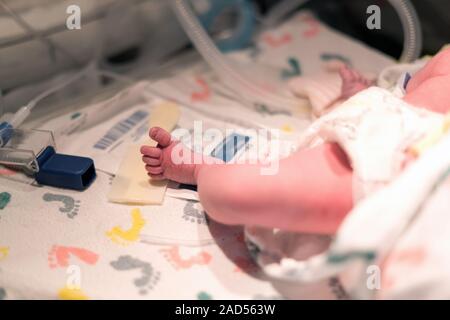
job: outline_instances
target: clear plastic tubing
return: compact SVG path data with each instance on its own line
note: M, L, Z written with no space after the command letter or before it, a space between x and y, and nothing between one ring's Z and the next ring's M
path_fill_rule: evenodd
M202 56L211 67L225 83L238 93L241 93L241 98L250 101L267 105L269 108L278 109L284 109L289 110L292 105L298 104L298 100L292 97L286 97L269 92L263 89L254 83L239 71L237 67L232 65L231 61L226 60L222 53L217 48L205 30L200 24L194 12L186 0L171 0L171 4L183 28L195 46Z
M43 99L56 92L78 80L82 78L93 67L90 65L87 66L80 71L71 76L65 80L62 81L57 85L47 90L36 97L32 100L26 105L21 107L12 117L9 122L9 125L13 128L18 128L26 119L37 104Z
M241 98L247 99L253 102L265 104L270 108L277 109L289 109L289 107L296 103L294 98L285 97L265 91L252 82L239 72L239 70L228 61L224 57L215 45L199 22L194 12L187 1L183 0L171 0L171 5L185 31L195 46L202 56L215 72L229 85L237 89L236 92L241 92L245 91ZM398 13L400 17L404 31L404 49L399 62L406 63L411 62L419 58L422 48L422 33L420 24L417 13L409 0L389 0L392 5ZM302 4L306 1L292 0L286 0L278 6L279 13L275 17L281 16L294 7ZM289 5L292 1L295 5Z
M404 34L404 47L402 55L400 59L400 63L408 63L412 62L416 60L420 57L422 51L423 39L422 31L420 22L418 16L417 12L412 4L409 0L389 0L391 4L396 10L398 13L403 26Z

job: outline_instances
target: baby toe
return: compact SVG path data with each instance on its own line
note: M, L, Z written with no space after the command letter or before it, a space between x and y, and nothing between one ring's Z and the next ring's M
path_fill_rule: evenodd
M148 176L153 180L165 180L166 178L161 174L156 175L149 173L148 172Z
M165 147L169 146L171 141L171 137L170 133L163 129L158 127L152 127L149 134L151 138L157 142L160 146Z
M163 173L163 171L162 167L158 166L154 166L146 165L146 167L145 167L148 173L154 175L159 175Z
M163 151L159 148L158 147L142 146L141 149L141 153L145 156L158 159L161 158L162 152Z
M154 158L146 156L143 156L142 159L145 164L152 166L157 166L161 165L161 160L158 158Z

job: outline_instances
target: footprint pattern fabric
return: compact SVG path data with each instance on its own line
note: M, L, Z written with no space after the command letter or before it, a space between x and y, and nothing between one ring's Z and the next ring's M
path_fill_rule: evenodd
M279 297L280 293L268 282L258 275L260 271L253 262L243 241L241 228L222 226L211 220L198 202L167 197L161 206L130 206L108 203L106 195L112 182L112 175L98 169L96 181L85 191L81 192L34 185L20 179L20 175L11 169L0 168L0 299L136 299L251 299L257 297ZM278 28L263 33L249 50L242 52L243 59L275 68L263 68L274 81L266 84L268 89L286 85L286 81L299 76L307 76L332 62L349 63L358 68L365 64L373 71L380 70L393 62L357 44L342 46L350 49L344 52L337 49L314 48L314 43L328 43L328 36L335 42L348 44L349 40L332 32L309 15L299 14ZM242 112L234 96L224 87L219 95L219 88L213 76L198 67L189 72L156 82L152 88L164 96L177 98L182 108L179 128L193 130L192 122L199 119L199 114L188 110L181 103L207 110L225 110L231 114ZM269 105L260 105L254 110L245 107L245 117L264 124L276 118L286 134L292 134L295 128L305 126L303 121L296 120L296 111L272 110ZM106 133L119 122L111 120L87 130L84 136L73 133L70 137L83 153L92 146ZM103 161L118 160L117 152L128 143L137 143L143 132L147 131L145 119L128 132L130 140L118 141L95 165L100 169ZM339 283L333 282L322 287L325 298L335 298ZM230 123L204 116L204 123L211 123L210 127L226 127ZM69 113L66 118L79 117L79 114ZM54 119L58 129L63 124ZM151 103L144 106L150 111ZM72 150L60 150L71 154Z
M90 265L95 265L99 257L97 254L86 249L74 247L66 247L62 246L54 245L51 249L48 254L48 264L50 268L67 267L69 266L70 260L73 257L80 262Z
M76 217L78 213L80 206L80 202L79 200L75 200L73 197L65 195L59 194L45 193L43 196L43 200L47 202L54 202L58 203L59 207L59 211L64 214L69 218L72 219Z
M208 220L207 216L204 211L196 207L201 206L195 201L187 201L185 206L183 210L183 214L182 219L188 222L200 224L208 224Z
M115 243L126 246L131 244L139 240L140 233L144 226L146 222L142 216L140 209L136 208L131 211L131 226L128 230L123 230L121 226L116 226L107 232L106 233L107 237L108 237Z
M116 270L121 271L130 271L135 270L139 273L139 277L135 278L133 282L136 287L141 295L147 294L149 290L153 290L154 286L158 283L160 277L160 273L154 270L153 266L149 263L138 259L128 255L124 255L126 256L121 256L116 260L110 263L112 267Z

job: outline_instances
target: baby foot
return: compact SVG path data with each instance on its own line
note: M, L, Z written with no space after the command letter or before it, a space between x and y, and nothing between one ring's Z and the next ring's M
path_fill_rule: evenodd
M348 99L358 93L370 87L373 83L372 81L366 78L361 74L355 70L345 65L339 69L339 73L341 77L343 82L342 87L341 99Z
M192 164L176 164L172 158L172 150L181 142L177 141L172 141L170 133L163 129L158 127L152 127L149 133L150 137L158 143L157 147L143 146L141 148L141 152L143 155L143 161L146 165L146 169L150 177L155 180L169 179L184 184L196 184L196 167L198 166L191 161ZM182 159L186 159L186 153L189 153L188 159L194 159L194 153L188 149L181 147L179 153L177 149L177 153Z

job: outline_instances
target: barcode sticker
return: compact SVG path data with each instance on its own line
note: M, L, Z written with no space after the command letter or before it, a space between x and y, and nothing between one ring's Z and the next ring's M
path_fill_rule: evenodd
M95 143L94 148L102 150L105 150L112 146L112 145L140 123L143 120L148 117L149 113L147 111L139 110L134 112L131 116L126 119L119 122L112 127L99 141Z

